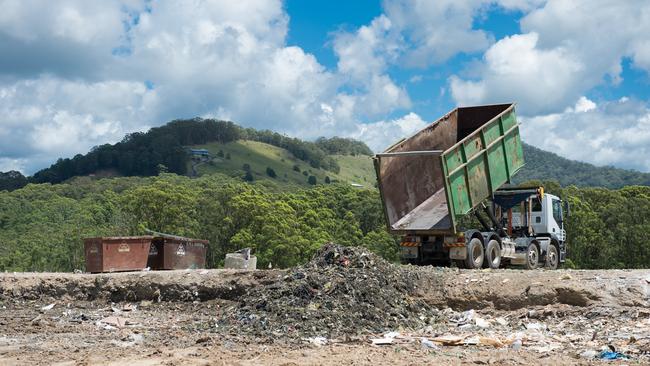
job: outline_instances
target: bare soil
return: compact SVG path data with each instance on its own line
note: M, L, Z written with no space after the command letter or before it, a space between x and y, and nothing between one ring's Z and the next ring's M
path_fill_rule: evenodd
M31 273L0 273L0 364L123 365L233 365L449 364L494 365L561 364L598 364L608 362L600 359L602 350L619 352L630 358L615 363L650 365L650 270L603 270L585 271L563 270L461 270L449 268L394 266L360 252L339 252L323 262L324 255L304 266L288 270L249 271L205 270L95 274ZM387 345L374 345L372 340L382 338Z

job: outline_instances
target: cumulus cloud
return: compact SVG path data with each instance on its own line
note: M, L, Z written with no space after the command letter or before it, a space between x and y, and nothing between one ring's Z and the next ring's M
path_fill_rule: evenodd
M621 63L624 57L630 57L636 65L650 71L648 60L650 54L647 36L650 32L650 3L643 1L601 1L597 3L590 1L563 1L553 0L533 10L521 19L522 33L503 38L494 44L485 52L482 63L476 71L480 77L476 79L466 79L456 76L450 77L450 88L455 100L461 104L491 102L497 100L519 100L521 109L530 115L557 112L571 106L580 96L593 87L606 83L617 84L621 82Z
M381 19L360 30L346 41L343 36L336 46L342 60L337 70L328 70L312 55L298 47L286 45L288 17L280 0L206 1L189 3L180 1L150 2L131 0L92 3L76 0L44 4L33 1L2 1L0 19L0 108L2 114L0 128L0 167L18 168L29 173L52 162L58 157L84 152L94 145L117 141L126 133L161 124L172 119L199 116L227 117L247 126L270 129L306 138L355 132L361 117L373 118L410 105L410 100L404 88L394 83L386 73L384 64L364 72L358 39L371 40L375 32L382 41L391 24L387 19ZM393 51L384 46L382 57Z
M98 2L63 0L55 2L0 0L0 170L19 168L29 174L59 158L84 152L95 145L119 140L125 133L141 130L175 119L199 116L231 119L246 126L271 129L303 138L337 135L361 138L378 152L400 137L411 134L426 124L417 114L408 112L413 103L406 88L391 76L393 68L420 67L426 69L410 82L423 84L431 67L445 62L458 53L483 56L468 72L449 78L451 96L462 105L507 100L519 101L519 113L528 116L528 123L535 124L556 119L550 131L560 131L560 125L585 116L608 120L616 103L593 102L583 96L596 85L621 83L621 59L628 56L636 67L650 71L650 44L647 39L650 13L647 2L575 2L532 0L464 1L385 0L382 13L367 24L350 31L333 33L331 45L339 63L330 70L300 47L286 45L289 19L281 0L243 0L181 1L109 0ZM494 6L527 13L520 22L522 33L497 40L488 32L475 28L475 20ZM644 109L639 107L625 120L639 131L644 125ZM541 146L550 146L552 132L534 140Z
M522 118L522 138L527 141L541 148L572 159L589 162L598 165L610 165L650 172L650 161L642 158L650 155L650 110L644 103L627 98L598 105L582 96L575 106L563 112Z
M394 143L401 138L407 137L424 128L428 123L421 119L419 115L412 112L399 118L386 121L380 121L367 124L357 125L357 131L350 134L350 136L368 142L369 147L376 152L382 151Z
M492 46L484 55L484 68L481 79L477 81L464 80L456 76L450 77L450 85L453 98L461 105L479 104L515 100L529 113L536 113L560 110L567 106L567 101L575 101L584 90L589 79L585 74L586 68L570 51L564 47L549 49L537 49L539 36L536 32L506 37Z

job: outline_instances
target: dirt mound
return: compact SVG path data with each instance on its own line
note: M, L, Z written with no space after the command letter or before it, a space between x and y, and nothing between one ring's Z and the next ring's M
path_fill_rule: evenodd
M281 279L268 285L252 288L240 298L240 305L224 320L227 326L234 326L237 332L273 340L279 336L294 338L318 337L339 338L371 333L379 333L400 328L419 328L435 321L437 310L414 296L418 282L417 274L411 271L405 271L362 248L341 246L329 243L320 249L309 263L291 270Z

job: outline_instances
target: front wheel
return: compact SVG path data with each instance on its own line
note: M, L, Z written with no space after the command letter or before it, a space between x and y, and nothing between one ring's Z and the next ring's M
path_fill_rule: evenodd
M467 246L467 256L465 260L466 268L471 269L481 268L484 260L484 249L481 240L477 238L472 238Z
M549 245L546 257L546 267L549 269L554 270L558 268L559 259L558 252L557 248L553 244Z
M539 261L539 251L538 247L536 243L530 243L527 249L526 256L526 269L535 269L538 267Z
M485 268L497 269L500 267L501 261L501 251L499 242L495 240L490 240L487 245L486 249L485 258Z

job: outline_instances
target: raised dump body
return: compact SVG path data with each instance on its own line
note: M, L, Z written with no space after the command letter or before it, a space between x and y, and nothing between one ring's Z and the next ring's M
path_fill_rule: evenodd
M375 157L375 167L389 231L398 234L434 235L455 234L457 220L487 199L502 185L509 182L513 176L524 164L522 146L513 103L505 104L457 108L410 137L397 143Z

